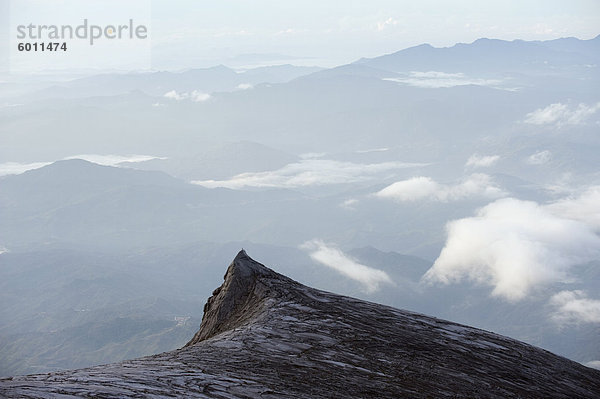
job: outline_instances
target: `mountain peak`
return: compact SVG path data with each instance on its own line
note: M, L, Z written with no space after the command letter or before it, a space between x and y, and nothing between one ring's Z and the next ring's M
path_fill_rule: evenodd
M254 317L261 308L270 291L265 288L275 285L272 282L285 280L295 283L290 279L277 273L251 258L242 248L227 269L223 284L214 290L204 307L204 316L199 330L186 346L190 346L219 334L220 333L238 327Z
M600 372L518 341L474 328L414 313L321 291L301 285L255 261L242 249L228 267L223 283L208 300L200 330L183 349L130 361L87 369L0 379L0 396L42 398L56 396L139 397L140 393L158 398L169 397L204 398L208 397L251 398L327 398L341 396L347 399L372 397L383 398L414 397L561 398L567 397L596 398L600 388Z

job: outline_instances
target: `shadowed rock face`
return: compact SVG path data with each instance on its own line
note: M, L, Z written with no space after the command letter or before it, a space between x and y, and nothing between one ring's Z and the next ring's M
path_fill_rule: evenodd
M569 398L597 398L600 394L600 372L526 344L488 332L417 314L308 288L257 263L242 250L227 269L224 282L207 302L201 328L192 340L182 349L145 358L86 369L10 378L0 380L0 397L93 397L112 398L135 397L238 398L394 398L402 397Z
M264 310L264 303L271 293L272 282L276 281L289 287L281 292L300 287L298 283L269 269L251 259L243 249L238 254L226 272L223 285L213 291L213 295L209 298L204 308L204 314L200 329L186 347L197 343L225 331L235 328L256 317Z

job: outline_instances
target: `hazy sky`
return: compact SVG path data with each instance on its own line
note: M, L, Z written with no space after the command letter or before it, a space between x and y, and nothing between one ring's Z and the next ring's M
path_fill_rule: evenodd
M588 39L600 34L600 3L596 0L513 0L491 1L469 0L456 1L348 0L339 1L325 0L160 0L102 1L99 8L99 0L13 0L11 21L44 19L48 23L86 18L103 21L130 16L142 21L150 14L152 46L151 63L154 69L173 69L213 65L219 63L243 65L248 59L231 59L239 54L258 53L276 53L304 59L288 61L298 64L315 64L331 66L352 61L364 56L372 57L422 43L429 43L435 46L449 46L459 42L470 42L481 37L508 39L542 40L568 36Z

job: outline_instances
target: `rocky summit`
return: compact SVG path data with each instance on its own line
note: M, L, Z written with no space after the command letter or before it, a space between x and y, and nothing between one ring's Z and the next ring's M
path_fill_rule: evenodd
M191 341L181 349L144 358L84 369L0 379L0 396L9 398L86 397L109 398L147 397L220 398L505 398L600 398L600 372L543 350L503 336L427 316L312 289L279 274L257 262L241 251L228 268L222 286L215 290L205 306L201 327Z

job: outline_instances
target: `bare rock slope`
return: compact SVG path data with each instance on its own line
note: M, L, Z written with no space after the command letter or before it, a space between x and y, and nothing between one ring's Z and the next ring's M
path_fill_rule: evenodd
M397 398L401 397L564 398L600 398L600 372L532 346L492 333L414 313L308 288L263 266L241 251L228 268L223 285L216 289L208 301L200 330L184 348L150 357L86 369L0 379L0 397L38 398L49 397L90 397L113 398L140 397L233 398Z

